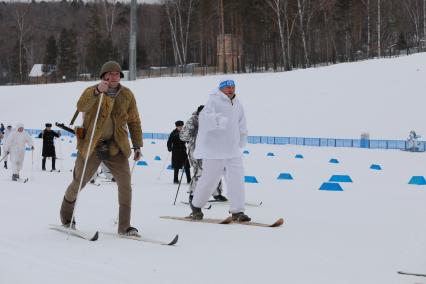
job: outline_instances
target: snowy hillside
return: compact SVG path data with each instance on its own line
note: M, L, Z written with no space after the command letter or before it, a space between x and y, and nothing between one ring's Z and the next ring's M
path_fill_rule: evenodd
M369 132L372 139L405 139L411 129L415 129L417 133L426 133L426 125L423 121L423 106L426 101L424 94L424 81L426 77L426 54L416 54L411 56L392 59L382 59L281 73L234 75L237 85L237 92L245 105L250 135L297 136L310 137L358 138L362 132ZM169 133L174 121L179 119L186 120L199 104L205 103L209 94L223 76L156 78L123 83L133 90L137 97L145 132ZM2 107L0 120L15 123L21 120L28 128L42 128L45 122L69 122L74 114L76 102L83 89L95 82L80 82L76 83L0 87L0 103L8 107Z
M259 183L246 183L246 199L250 202L262 202L261 207L247 207L245 212L257 222L271 222L282 216L286 223L280 228L259 228L234 224L228 225L202 224L159 219L163 215L186 216L191 210L180 201L187 201L187 184L183 183L176 206L172 206L177 187L172 183L172 171L166 169L170 159L164 141L146 140L143 152L147 166L136 166L132 177L133 189L132 224L148 237L169 241L178 232L180 241L172 247L121 239L104 233L115 232L118 208L116 184L100 181L100 186L88 185L81 194L76 214L77 226L83 230L101 232L98 242L90 242L50 230L48 224L59 224L59 209L65 190L72 178L75 147L74 139L64 137L56 141L57 167L62 171L55 173L41 171L41 142L38 138L33 156L28 150L21 176L30 178L26 184L11 182L11 171L0 168L0 283L33 284L87 284L91 283L114 284L182 284L221 283L244 284L272 283L317 284L391 284L426 283L425 278L399 275L396 271L426 273L426 199L426 186L407 184L412 176L426 176L425 154L391 150L264 145L248 145L244 160L246 176L256 176ZM377 60L276 74L251 74L234 76L245 107L251 135L273 135L357 138L362 131L369 131L372 138L404 139L412 128L426 136L426 127L423 121L423 78L426 74L426 54L389 60ZM137 93L144 131L169 133L176 119L187 119L196 106L206 101L208 92L217 84L218 77L184 78L144 79L125 83ZM31 128L41 128L45 122L63 121L68 123L75 110L75 103L83 88L91 83L79 83L27 86L0 87L0 100L3 106L0 118L5 123L21 121ZM349 175L353 182L340 182L343 191L317 190L334 175ZM227 216L228 205L214 204L210 210L203 210L207 218L223 218ZM279 173L290 173L294 180L277 180ZM369 169L372 164L380 165L382 170ZM303 159L295 159L296 154L303 155ZM337 159L339 163L329 163L330 159Z

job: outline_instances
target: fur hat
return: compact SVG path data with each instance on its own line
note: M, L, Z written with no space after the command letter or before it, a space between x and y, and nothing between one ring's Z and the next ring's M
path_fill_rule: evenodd
M100 74L100 78L102 79L105 73L110 72L120 72L120 78L123 78L124 76L120 64L114 61L109 61L105 63L104 63L101 69Z
M183 126L184 124L184 122L180 120L179 120L175 122L175 126L178 127L179 126Z

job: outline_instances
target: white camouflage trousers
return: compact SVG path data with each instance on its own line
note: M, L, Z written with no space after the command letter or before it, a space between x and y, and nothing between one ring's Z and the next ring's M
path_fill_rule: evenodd
M244 176L244 169L242 159L241 157L237 158L225 159L203 159L203 172L197 184L192 202L193 206L203 208L206 204L210 196L216 188L223 174L224 180L227 186L227 191L230 202L230 212L232 213L245 212L245 199Z
M194 191L203 171L202 159L194 159L192 155L187 156L189 157L190 164L193 169L193 175L190 182L188 192L191 195L193 195ZM220 180L214 191L212 195L215 196L221 195L223 191L222 181Z

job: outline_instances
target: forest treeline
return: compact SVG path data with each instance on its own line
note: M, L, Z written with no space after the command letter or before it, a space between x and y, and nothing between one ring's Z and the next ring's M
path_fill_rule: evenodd
M227 35L232 35L237 64L224 67L226 72L247 72L277 70L286 70L400 54L404 52L423 51L425 44L426 27L425 10L426 0L163 0L156 4L137 4L137 70L144 70L162 67L187 66L190 62L193 66L218 67L222 48L219 42ZM0 36L0 84L29 82L29 72L34 64L43 64L43 72L55 80L71 81L98 74L101 64L107 60L115 60L128 69L130 22L130 2L110 1L64 1L57 2L0 2L0 22L2 29Z

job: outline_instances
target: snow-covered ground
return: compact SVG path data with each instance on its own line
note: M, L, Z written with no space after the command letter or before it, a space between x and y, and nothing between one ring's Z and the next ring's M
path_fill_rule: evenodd
M33 161L28 151L22 176L28 176L31 180L25 184L10 182L11 172L0 168L0 283L195 283L358 283L426 283L423 278L397 275L398 270L426 273L426 205L426 187L407 184L411 176L426 175L424 154L390 150L380 150L264 145L248 145L249 154L244 156L246 175L257 177L259 184L246 184L247 202L264 202L261 207L248 207L246 213L258 222L270 222L283 216L286 223L281 228L260 228L238 225L213 225L164 220L158 216L167 215L183 216L189 214L189 207L178 202L187 200L186 183L182 186L176 206L172 206L177 187L172 182L172 172L163 168L169 164L165 141L145 141L144 159L149 166L136 166L132 179L134 194L132 224L149 237L169 240L178 232L180 237L177 246L169 247L121 239L101 234L98 242L89 242L49 230L48 223L59 223L59 207L66 187L71 180L75 140L65 137L56 143L60 173L41 172L41 141L37 138ZM404 139L412 128L426 136L426 128L422 118L422 84L426 69L426 55L421 54L390 60L378 60L277 74L234 75L245 107L251 135L303 136L357 138L362 131L369 131L372 138ZM176 119L186 120L197 105L206 101L207 94L217 83L219 77L167 78L125 82L137 95L145 132L170 132ZM72 83L51 85L0 87L0 120L7 123L21 121L31 128L41 128L45 122L69 121L75 109L75 103L83 88L91 83ZM88 185L81 194L75 218L80 229L115 232L117 213L117 192L114 184L106 183L99 186ZM350 175L354 183L341 183L343 192L317 190L334 174ZM204 212L207 217L227 217L227 206L217 204ZM295 180L277 180L278 173L290 173ZM379 164L384 169L376 171L369 168L371 164ZM331 158L339 159L339 164L328 163ZM295 154L302 154L304 159L295 159ZM267 157L267 152L274 152L274 157ZM162 161L153 160L158 154Z

